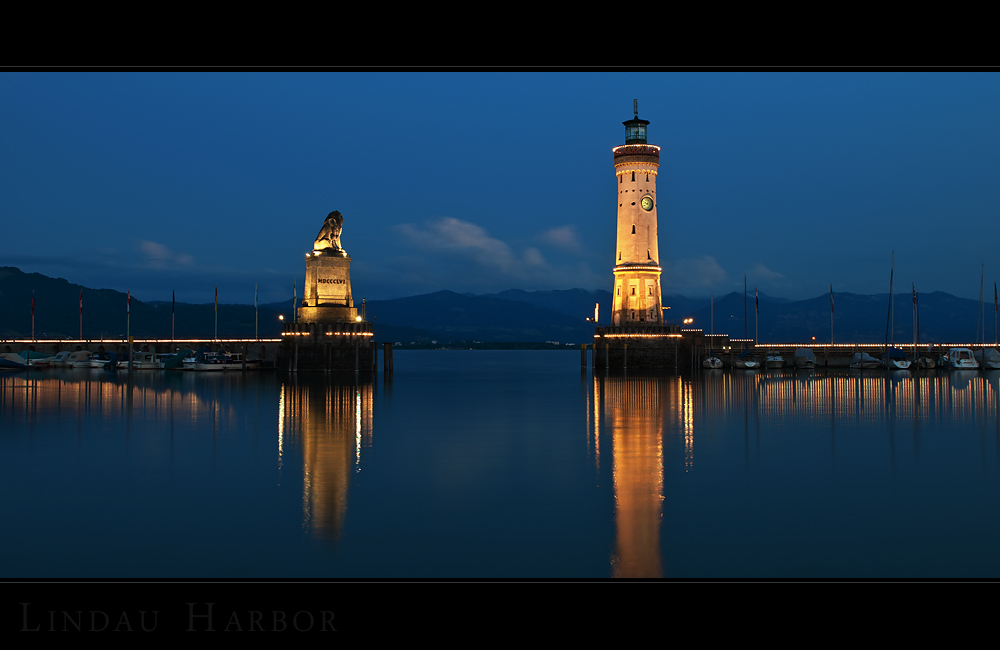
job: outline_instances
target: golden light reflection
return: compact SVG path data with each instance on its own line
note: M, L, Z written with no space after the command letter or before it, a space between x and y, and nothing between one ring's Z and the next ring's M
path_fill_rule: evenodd
M594 389L593 399L591 400L593 412L592 424L593 428L594 453L595 463L595 469L599 476L600 466L600 421L601 387L598 381L596 374L593 379Z
M634 578L663 577L660 544L660 527L662 519L663 484L663 460L662 435L666 403L663 379L644 377L607 377L601 379L599 385L606 425L612 436L612 468L615 510L615 550L611 561L613 577Z
M694 425L693 388L690 380L678 380L677 385L679 393L677 414L679 422L679 429L682 433L684 444L684 466L688 471L693 464Z
M57 430L76 435L85 434L103 420L123 421L126 434L150 444L174 445L173 422L184 421L186 431L208 431L208 437L185 438L185 444L206 441L214 447L225 442L221 435L255 435L257 414L252 395L247 399L248 385L257 385L237 373L108 373L100 369L47 370L40 372L0 374L0 422L24 425L28 430L41 418L61 423ZM268 429L276 444L277 476L279 483L290 459L301 450L303 466L302 522L311 535L332 539L338 537L346 507L349 476L360 468L364 449L372 442L373 384L339 384L327 378L320 381L282 382L277 391L276 436L273 422ZM150 435L163 425L170 433L166 436ZM169 450L162 458L171 458Z
M288 399L282 398L280 406L284 415L278 420L285 423L282 438L285 446L284 457L288 458L292 446L301 447L303 464L302 527L309 534L322 540L335 541L339 538L347 510L350 475L360 470L363 446L370 446L372 434L373 383L338 382L327 377L290 378L282 387L282 396L289 395Z
M664 517L665 464L687 473L695 472L694 449L696 434L702 439L743 428L747 445L754 428L759 439L761 422L769 423L771 432L783 431L791 435L807 435L823 422L833 432L838 422L848 423L867 435L879 435L889 427L911 423L916 431L924 422L947 425L964 421L990 425L1000 431L1000 371L928 371L917 374L906 371L748 371L699 373L693 377L677 376L655 377L593 376L593 415L588 418L587 428L593 427L595 451L602 433L611 436L616 535L611 574L616 577L658 577L664 574L660 527Z
M278 427L277 446L277 458L279 481L281 474L284 448L285 426L285 416L286 408L285 403L286 397L284 384L282 384L279 394Z
M15 413L28 420L41 414L71 413L80 421L85 419L131 418L133 409L142 423L183 419L195 423L207 413L218 423L221 419L234 420L239 416L231 400L226 399L236 378L204 377L202 373L179 373L166 382L157 373L138 373L132 376L111 374L101 369L73 369L60 371L49 370L0 376L0 412L7 414ZM17 398L25 396L30 398L26 403Z

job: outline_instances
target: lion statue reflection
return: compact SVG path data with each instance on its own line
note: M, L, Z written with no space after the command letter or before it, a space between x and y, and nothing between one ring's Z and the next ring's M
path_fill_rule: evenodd
M340 240L343 223L343 217L339 211L332 211L326 218L324 224L317 237L314 244L314 255L329 255L347 257L347 253L342 249Z

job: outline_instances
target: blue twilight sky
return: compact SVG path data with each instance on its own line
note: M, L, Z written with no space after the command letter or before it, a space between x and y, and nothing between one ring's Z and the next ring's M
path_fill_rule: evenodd
M256 282L262 303L286 299L304 274L304 258L329 211L340 210L345 218L342 244L351 256L355 298L381 299L438 291L485 293L508 289L611 289L617 194L611 148L624 142L624 126L638 97L640 117L650 121L649 141L662 147L657 190L663 293L694 296L742 291L744 274L765 293L796 299L829 292L887 293L893 250L897 290L936 291L977 298L982 263L988 284L1000 276L998 212L1000 196L1000 74L991 72L413 72L106 72L1 72L0 77L0 202L4 245L0 263L98 288L129 289L141 300L169 300L172 287L184 302L210 302L217 284L221 302L251 303Z

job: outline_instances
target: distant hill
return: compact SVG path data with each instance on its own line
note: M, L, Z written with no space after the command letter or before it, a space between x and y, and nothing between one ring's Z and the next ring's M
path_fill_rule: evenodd
M590 291L580 289L541 291L527 291L516 289L512 289L494 294L487 294L482 297L523 302L578 319L593 318L595 303L600 305L599 315L606 315L610 313L612 300L611 292L602 290Z
M600 305L600 322L609 323L612 295L607 291L566 290L528 291L513 289L488 295L461 294L445 291L410 297L366 302L367 316L373 322L376 340L420 343L466 341L494 343L558 341L562 344L592 342L593 325L585 320L593 315L595 303ZM126 327L126 294L107 289L97 290L35 273L25 273L14 267L0 267L0 338L18 338L31 336L30 306L33 290L36 303L35 335L41 338L75 337L79 336L79 293L83 290L83 331L85 337L123 337ZM786 343L830 342L830 297L828 293L811 299L796 301L760 295L756 321L761 342ZM664 296L666 321L679 325L685 317L707 332L713 330L733 337L754 336L755 310L753 293L746 298L746 322L743 293L734 292L714 299ZM939 292L920 295L920 342L971 342L977 334L978 302ZM834 294L833 334L835 343L878 342L887 337L888 295ZM137 337L169 337L172 306L170 301L143 301L131 296L131 333ZM216 314L213 304L175 303L176 337L212 338ZM255 312L253 305L219 304L218 331L220 337L253 337ZM898 345L912 342L912 295L896 294L893 337ZM278 314L288 314L291 299L258 307L259 336L276 337L282 332ZM986 303L986 341L994 340L993 305Z
M449 291L441 291L436 293L384 301L371 301L367 303L367 316L374 319L376 339L380 337L386 325L406 325L435 333L436 338L443 341L470 340L497 342L531 341L590 342L593 336L593 326L586 322L586 314L576 317L521 300L512 300L489 296L468 296Z
M833 343L878 342L891 338L897 344L912 344L914 331L913 320L914 309L911 293L895 294L893 301L894 310L892 333L888 332L889 294L865 295L846 293L834 293L833 322ZM759 341L766 343L810 343L814 336L817 343L829 343L831 339L831 315L830 294L825 294L812 299L782 302L761 299L759 313L755 313L753 295L748 297L746 311L746 331L752 339L756 326L759 330ZM918 294L919 312L919 339L920 343L973 342L977 334L978 300L960 298L943 292ZM714 328L716 333L727 333L732 337L742 337L744 332L744 296L736 292L714 299ZM708 333L713 327L711 305L673 314L695 319L691 327L699 327ZM994 341L993 304L986 303L985 341ZM979 339L984 338L981 325L979 329Z
M35 335L40 338L77 338L80 334L80 318L79 305L81 289L83 294L83 334L85 338L125 336L128 320L131 335L142 338L170 337L172 302L166 301L145 302L132 295L130 313L126 312L127 294L108 289L97 290L35 273L24 273L15 267L0 267L0 338L25 338L31 336L31 303L33 290L35 299ZM216 313L214 304L193 304L177 302L175 312L175 335L179 338L210 338L214 334ZM254 337L254 305L220 304L218 308L218 332L221 337ZM262 338L279 336L282 328L278 313L288 313L289 301L275 305L261 305L258 312L259 334Z

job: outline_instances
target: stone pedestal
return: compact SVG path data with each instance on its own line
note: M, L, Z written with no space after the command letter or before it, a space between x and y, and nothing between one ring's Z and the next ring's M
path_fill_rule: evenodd
M353 322L358 314L353 304L350 275L351 258L346 256L317 254L315 253L306 258L306 275L302 305L298 309L298 321L302 323L322 323Z

